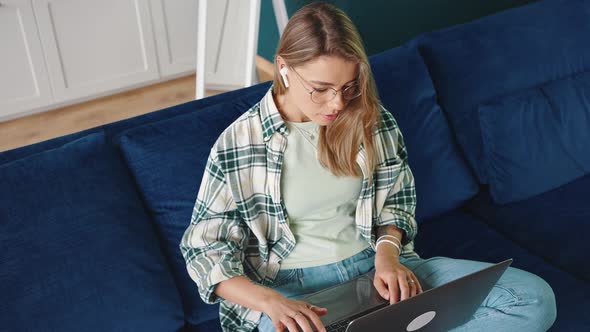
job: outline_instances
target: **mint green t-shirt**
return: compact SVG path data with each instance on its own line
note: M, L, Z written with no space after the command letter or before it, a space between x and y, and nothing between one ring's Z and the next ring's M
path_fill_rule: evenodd
M321 165L317 157L317 146L319 130L319 125L311 121L309 122L286 122L289 131L283 165L281 181L281 192L288 216L289 225L296 239L296 245L293 251L281 262L281 269L305 268L333 263L354 255L368 247L368 243L357 234L355 223L356 206L361 187L361 177L338 177L334 175Z

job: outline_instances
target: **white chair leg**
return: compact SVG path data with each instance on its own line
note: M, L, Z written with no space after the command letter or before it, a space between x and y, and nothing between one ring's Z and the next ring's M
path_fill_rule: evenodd
M205 95L205 76L206 44L207 11L207 6L208 0L198 0L198 18L197 39L196 62L196 84L195 99L202 99Z

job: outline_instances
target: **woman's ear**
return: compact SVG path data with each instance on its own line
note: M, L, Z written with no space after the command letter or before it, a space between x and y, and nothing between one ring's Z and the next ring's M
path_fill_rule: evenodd
M280 70L279 72L283 80L285 87L288 88L289 86L289 84L287 76L286 76L288 72L288 68L285 66L283 66Z
M284 60L281 56L277 55L275 58L275 63L276 65L279 69L279 73L281 76L284 84L287 89L289 87L289 83L287 75L288 71L287 65L286 64Z

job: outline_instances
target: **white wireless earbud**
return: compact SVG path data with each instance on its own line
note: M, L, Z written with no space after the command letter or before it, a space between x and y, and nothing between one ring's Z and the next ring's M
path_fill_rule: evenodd
M288 72L288 71L287 67L284 67L280 69L280 74L282 77L284 83L287 88L289 87L289 83L286 75Z

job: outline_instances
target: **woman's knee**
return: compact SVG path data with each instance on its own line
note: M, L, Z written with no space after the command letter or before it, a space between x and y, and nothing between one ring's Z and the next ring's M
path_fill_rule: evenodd
M556 319L557 315L557 311L555 295L550 285L544 280L536 275L536 277L538 280L538 294L540 305L542 309L540 310L547 324L545 329L548 329L552 326Z
M548 330L553 324L557 316L556 301L554 293L550 285L542 278L534 274L523 271L523 277L526 276L526 280L523 280L522 284L525 288L523 293L526 298L522 300L529 303L529 318L534 322L538 322L542 330Z

